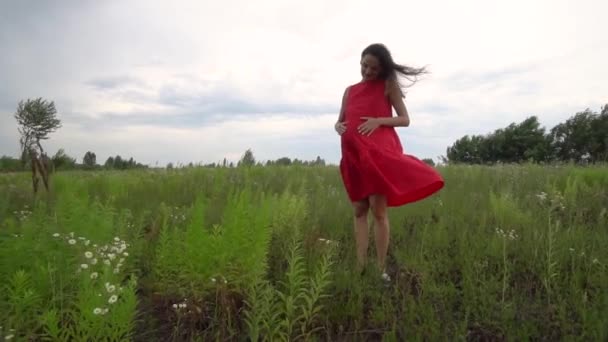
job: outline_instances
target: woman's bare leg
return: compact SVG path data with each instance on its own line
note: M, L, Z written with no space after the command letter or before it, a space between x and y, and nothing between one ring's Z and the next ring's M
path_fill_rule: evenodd
M353 203L354 211L354 227L356 244L357 264L358 271L361 271L365 265L366 261L369 242L368 213L370 206L368 199L356 202Z
M381 271L384 271L386 266L386 259L388 250L390 230L387 212L387 206L386 197L382 195L372 195L370 198L370 206L375 222L374 221L375 233L375 241L376 245L378 266Z

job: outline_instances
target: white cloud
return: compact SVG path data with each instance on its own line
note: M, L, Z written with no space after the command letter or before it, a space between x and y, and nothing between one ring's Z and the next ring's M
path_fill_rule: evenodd
M88 150L96 152L98 163L102 163L110 156L120 155L124 158L134 157L136 161L154 165L158 162L162 167L170 162L187 164L191 161L195 163L208 163L221 161L225 157L230 161L236 162L248 148L252 149L256 158L260 160L276 159L283 156L294 157L290 152L295 152L302 159L314 159L318 155L339 155L339 137L332 131L335 115L323 115L295 117L277 114L264 117L247 118L235 117L213 125L189 128L185 127L169 127L142 125L135 125L119 127L103 127L92 132L83 131L76 125L67 125L63 127L63 134L57 134L49 141L47 150L55 151L64 146L73 146L68 153L80 160ZM306 145L302 146L301 142L311 141L318 150L318 140L322 141L326 147L323 151L309 150Z

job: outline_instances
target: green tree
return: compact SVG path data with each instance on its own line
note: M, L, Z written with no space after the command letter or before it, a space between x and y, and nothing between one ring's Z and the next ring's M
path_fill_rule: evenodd
M489 164L498 162L511 163L517 163L527 161L533 161L538 162L547 160L550 155L551 146L549 137L545 133L545 129L541 127L536 116L532 116L527 118L519 124L513 123L504 128L498 129L491 133L486 135L476 135L470 136L466 135L458 140L451 146L447 150L447 159L451 162L455 162L477 164Z
M537 116L531 116L518 124L512 123L507 128L497 131L494 136L489 138L498 140L494 146L497 147L493 152L498 154L498 158L492 158L492 161L499 161L509 163L514 163L528 161L539 161L544 160L546 155L545 147L545 129L540 127Z
M278 159L277 159L275 163L277 165L281 165L286 166L291 165L292 162L290 158L288 157L282 157Z
M237 166L254 166L256 162L253 153L251 149L247 149L238 163Z
M461 163L470 163L477 164L482 162L481 157L481 146L485 137L479 136L473 136L465 135L465 136L455 141L453 145L447 148L447 157L450 162Z
M18 130L21 136L20 143L23 156L31 161L33 186L35 194L37 192L39 179L37 173L42 177L45 187L48 192L49 184L49 170L48 159L40 141L48 139L48 135L61 127L61 121L56 117L57 113L54 102L50 102L41 98L37 98L32 100L20 101L14 116L19 126Z
M17 158L15 158L8 156L2 156L0 159L0 171L9 172L14 172L23 170L23 168L21 160Z
M584 111L577 113L566 121L555 126L550 132L552 140L554 154L559 160L566 161L580 162L587 159L593 159L595 153L599 148L599 141L595 141L594 136L594 126L597 114L588 109Z
M111 155L110 158L109 156L104 164L104 167L108 169L113 169L114 167L114 159Z
M602 107L600 113L596 117L593 125L592 136L593 144L590 152L594 159L594 161L608 161L608 103Z
M118 155L114 157L113 169L125 169L126 167L125 162L120 155Z
M96 157L95 153L94 153L90 151L86 152L83 158L83 166L86 168L91 169L95 168L96 164Z
M52 163L55 169L59 170L60 169L66 170L73 169L76 167L76 159L71 157L66 154L63 148L62 148L57 151L57 152L52 158Z

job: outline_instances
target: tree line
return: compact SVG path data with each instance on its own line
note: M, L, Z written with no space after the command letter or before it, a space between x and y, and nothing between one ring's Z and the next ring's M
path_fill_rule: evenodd
M598 113L588 109L575 114L565 121L548 130L541 126L537 116L531 116L519 123L514 123L484 135L466 135L456 140L440 158L443 163L491 164L498 163L520 163L524 162L543 163L563 162L592 163L608 161L608 103ZM35 177L37 172L43 174L58 170L83 170L106 169L123 170L149 167L136 161L131 157L127 159L118 155L108 157L103 164L98 164L96 154L90 150L86 152L80 164L60 148L53 157L48 157L41 144L53 132L61 127L61 121L55 117L57 112L54 103L39 98L19 102L15 117L19 125L21 152L21 158L6 156L0 157L0 171L17 172L31 169ZM261 162L256 160L251 149L247 149L237 163L224 161L219 163L177 165L169 162L165 168L202 167L282 166L297 165L308 166L326 166L325 160L319 156L314 160L307 161L285 157ZM424 162L434 165L433 159L425 158Z
M519 123L514 123L485 135L466 135L457 140L448 148L444 162L451 163L486 164L505 163L520 163L524 162L539 163L573 162L578 164L604 162L608 161L608 104L602 107L599 113L589 109L576 113L564 122L558 124L549 130L541 127L536 116L531 116Z
M98 170L102 169L111 170L122 170L144 168L148 168L148 166L135 161L132 157L128 159L120 157L120 155L108 157L104 164L98 164L96 160L96 156L94 152L89 151L83 156L82 163L78 163L76 159L66 154L64 149L60 148L53 156L49 158L50 164L50 172L56 171L77 170ZM31 161L25 158L16 158L8 156L2 156L0 159L0 172L15 172L29 170L31 166Z

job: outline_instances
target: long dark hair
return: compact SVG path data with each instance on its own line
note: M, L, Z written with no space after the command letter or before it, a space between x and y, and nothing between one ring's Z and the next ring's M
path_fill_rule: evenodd
M395 63L389 49L384 44L376 43L370 45L363 50L361 54L361 58L368 54L377 58L380 64L381 68L379 76L381 79L394 81L398 84L400 89L404 86L399 80L398 76L402 76L411 82L410 86L414 84L417 80L417 77L428 72L425 67L417 68L407 66Z

